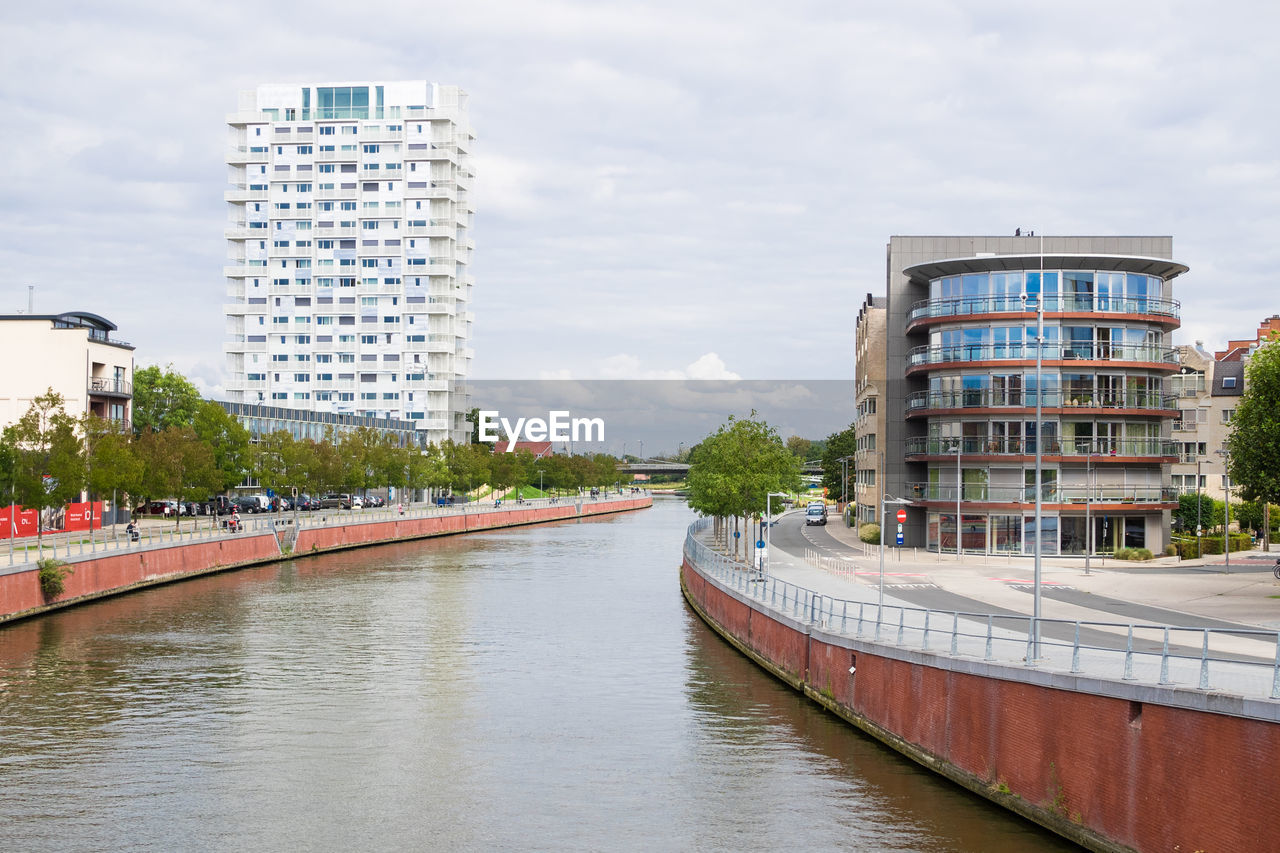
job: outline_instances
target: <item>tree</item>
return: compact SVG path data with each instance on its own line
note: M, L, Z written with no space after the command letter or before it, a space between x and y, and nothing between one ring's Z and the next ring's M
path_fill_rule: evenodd
M220 485L214 491L220 492L234 487L243 481L251 466L250 435L246 429L218 403L210 401L199 401L191 424L198 437L209 445L214 455L215 467L219 474Z
M486 482L489 477L489 467L492 455L487 444L457 444L450 440L446 440L441 448L443 459L449 475L447 485L454 491L468 491L475 486Z
M172 426L158 432L147 431L138 436L139 454L143 461L142 492L148 497L172 497L184 502L202 500L217 489L220 479L212 449L198 437L191 426ZM180 514L176 514L175 524L180 523Z
M852 457L856 450L856 439L854 426L850 425L847 429L827 437L821 458L823 470L822 484L834 499L852 492L842 480L846 472L851 480L855 472L852 458L845 464L839 460L844 457Z
M1245 371L1245 387L1233 417L1231 431L1225 443L1229 452L1227 473L1243 499L1280 504L1280 418L1275 417L1280 408L1280 347L1273 332L1272 340L1259 347L1249 358ZM1269 529L1265 534L1264 545L1269 549Z
M139 434L145 431L158 431L174 426L190 426L193 422L201 403L199 391L185 376L173 370L171 364L163 371L157 366L152 365L135 371L133 377L133 429Z
M112 494L113 526L118 493L135 496L140 489L144 465L136 452L130 429L118 422L104 419L89 412L82 418L80 429L85 442L86 464L86 481L90 496Z
M309 467L308 452L311 448L305 443L297 442L288 430L277 430L263 437L254 448L253 472L263 486L277 495L288 495L294 487L299 487L305 484Z
M742 518L744 528L750 517L764 515L768 492L795 492L800 486L800 460L787 450L777 432L753 412L747 419L740 419L730 416L727 422L697 446L691 456L691 468L689 474L690 506L704 514L720 517Z
M13 447L14 460L11 491L15 502L25 507L40 510L63 506L79 497L85 482L85 460L82 442L77 432L77 421L63 410L63 396L51 389L35 398L28 410L20 419L5 429L5 441ZM44 525L43 512L40 511L37 529L38 539L42 540Z
M787 437L786 446L789 452L801 459L806 461L810 449L813 443L811 440L796 435Z

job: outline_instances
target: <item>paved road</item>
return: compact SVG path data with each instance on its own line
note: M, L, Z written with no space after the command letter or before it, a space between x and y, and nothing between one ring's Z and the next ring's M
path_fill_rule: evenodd
M1085 577L1082 563L1059 560L1047 566L1042 559L1042 614L1045 618L1114 623L1147 622L1193 628L1248 631L1280 626L1280 583L1274 583L1267 562L1251 572L1225 576L1220 568L1180 565L1139 569L1110 560ZM886 561L884 580L886 602L936 610L995 615L996 627L1013 625L1009 617L1024 619L1033 611L1034 567L1030 559L966 557L962 560L912 551ZM872 601L880 578L878 552L864 549L851 530L838 525L806 526L801 513L788 513L771 529L774 574L825 594ZM1104 648L1124 648L1124 631L1085 629L1081 629L1081 643ZM805 552L852 565L854 571L837 578L825 572L813 574ZM1190 645L1193 635L1174 636L1169 652L1178 656L1199 657L1199 648ZM1052 623L1043 626L1046 640L1072 642L1072 626ZM1160 640L1135 636L1134 651L1160 651ZM1250 648L1223 655L1242 660L1266 660ZM1228 593L1242 599L1244 604L1226 612L1221 601Z

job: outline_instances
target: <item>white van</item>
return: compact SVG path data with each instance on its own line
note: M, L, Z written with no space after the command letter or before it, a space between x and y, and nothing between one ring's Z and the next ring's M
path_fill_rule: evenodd
M827 522L827 512L825 504L811 504L806 510L806 525L820 525L825 526Z

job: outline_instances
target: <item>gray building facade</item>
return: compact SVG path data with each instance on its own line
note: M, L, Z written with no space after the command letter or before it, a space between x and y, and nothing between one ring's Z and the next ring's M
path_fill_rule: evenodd
M1172 259L1172 237L1018 236L894 236L887 245L887 325L884 451L886 496L911 500L903 544L938 551L1020 554L1034 551L1035 453L1040 448L1044 553L1106 553L1121 547L1164 548L1174 498L1168 468L1176 459L1169 433L1178 408L1167 392L1167 378L1179 368L1168 337L1180 322L1170 282L1188 269ZM1044 338L1037 346L1037 302L1043 300ZM1036 350L1042 355L1037 387ZM1043 412L1036 418L1037 390Z

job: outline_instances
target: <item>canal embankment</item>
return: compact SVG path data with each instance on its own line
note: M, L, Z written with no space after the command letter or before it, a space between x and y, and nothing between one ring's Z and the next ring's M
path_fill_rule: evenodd
M958 784L1073 841L1093 850L1280 850L1273 824L1273 793L1280 784L1280 703L1275 699L1276 662L1208 653L1201 660L1167 653L1134 654L1132 637L1110 648L1052 634L1039 641L1027 630L968 614L934 612L895 605L888 608L814 592L732 562L705 546L695 525L686 540L680 580L686 600L709 626L774 676L876 739ZM1241 640L1225 631L1212 642Z
M92 544L88 553L65 549L55 557L62 569L61 592L50 596L41 582L40 566L35 562L0 567L0 624L142 588L218 572L330 552L412 540L591 517L651 507L650 495L622 495L609 498L576 498L481 506L471 505L373 513L330 513L254 520L241 534L220 530L134 543L126 539Z

